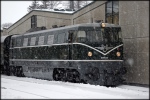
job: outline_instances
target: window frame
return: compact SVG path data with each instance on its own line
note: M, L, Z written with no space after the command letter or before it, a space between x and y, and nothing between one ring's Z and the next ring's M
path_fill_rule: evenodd
M108 0L105 4L105 22L107 23L118 24L119 26L119 1L118 0L114 1L112 0ZM111 5L111 12L109 16L108 14L110 13L107 13L107 10L108 6L107 8L108 4L108 3L112 2ZM115 9L114 6L115 3L113 2L118 2L118 11L115 15L114 10ZM115 22L114 17L115 17L118 16L118 22L117 23L113 23ZM110 16L111 22L108 22L107 18L109 18Z
M24 47L28 46L29 38L27 37L26 36L23 40L23 47Z
M47 41L46 45L47 44L48 45L53 45L54 41L54 35L48 35L47 38L48 36Z
M33 28L37 27L37 15L33 15L32 17L31 15L31 28Z
M30 39L30 46L35 46L36 44L37 37L36 36L32 36Z
M39 36L38 39L39 37L38 41L38 45L44 45L45 40L45 36Z

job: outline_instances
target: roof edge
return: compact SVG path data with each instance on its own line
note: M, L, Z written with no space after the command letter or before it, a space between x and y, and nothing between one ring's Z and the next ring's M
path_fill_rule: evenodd
M8 28L7 31L9 29L18 22L22 19L27 16L34 11L45 12L49 12L51 11L38 10L34 10L33 8L33 10L29 12L17 21ZM52 12L50 13L54 13L65 14L72 15L83 9L88 6L96 2L94 1L85 6L76 11L72 13L64 13L56 12Z
M7 31L9 29L18 22L22 19L27 16L34 11L42 12L46 12L55 13L64 14L73 15L73 13L65 13L57 12L53 12L41 10L33 10L29 12L17 21L8 28L7 27Z

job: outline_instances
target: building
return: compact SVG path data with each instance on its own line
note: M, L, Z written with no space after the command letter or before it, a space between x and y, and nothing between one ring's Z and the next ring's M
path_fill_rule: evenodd
M109 1L105 0L107 1L95 1L73 13L69 13L50 11L38 10L34 10L30 12L23 17L7 29L7 33L1 35L20 34L22 34L32 30L32 29L37 28L43 28L50 29L50 28L70 25L82 23L86 23L100 21L117 24L121 25L123 34L124 50L124 55L125 61L124 65L127 69L128 71L126 77L125 75L126 81L126 83L136 84L149 85L149 1Z

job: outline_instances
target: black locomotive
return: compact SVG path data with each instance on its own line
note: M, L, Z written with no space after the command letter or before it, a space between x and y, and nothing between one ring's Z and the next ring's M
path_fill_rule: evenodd
M126 70L123 66L123 45L121 33L121 26L117 25L105 23L88 23L84 24L80 24L52 29L33 32L23 34L19 35L13 35L2 37L1 44L1 62L2 60L1 67L1 73L3 74L19 76L33 77L36 78L52 80L60 81L79 82L83 82L91 84L101 85L108 86L113 85L115 86L123 82L123 76L126 72Z

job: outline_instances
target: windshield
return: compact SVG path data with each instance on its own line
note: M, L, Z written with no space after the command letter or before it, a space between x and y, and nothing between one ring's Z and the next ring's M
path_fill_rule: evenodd
M120 28L102 28L99 30L85 31L81 30L83 31L77 31L76 34L75 38L75 42L91 42L89 43L98 42L119 42L122 36L121 37L121 32Z
M120 41L121 43L122 36L121 29L119 28L110 28L109 27L101 29L102 35L103 33L104 42L119 42Z

